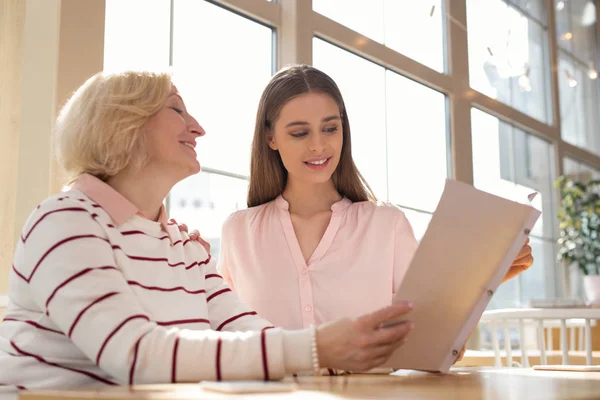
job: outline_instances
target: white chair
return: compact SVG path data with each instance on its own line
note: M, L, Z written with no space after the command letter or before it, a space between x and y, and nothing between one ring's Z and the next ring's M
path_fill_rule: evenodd
M560 327L560 350L562 354L562 365L569 365L569 350L575 350L575 333L579 331L579 343L578 350L585 350L586 365L592 365L593 359L591 336L591 326L596 324L596 320L600 319L600 309L590 308L519 308L515 309L492 310L484 312L480 322L480 329L486 326L491 329L492 343L495 358L494 363L497 368L502 366L500 345L498 338L498 330L503 328L504 336L504 350L506 354L506 363L508 367L513 367L512 352L509 332L511 327L518 327L519 333L519 343L522 367L529 367L528 350L526 331L527 327L532 327L536 333L537 348L540 354L540 361L541 365L547 365L547 351L552 351L552 328ZM567 342L567 328L571 331L570 346Z

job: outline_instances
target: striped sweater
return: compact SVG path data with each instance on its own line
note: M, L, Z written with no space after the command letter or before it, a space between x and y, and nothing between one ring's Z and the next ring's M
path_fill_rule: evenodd
M288 373L311 370L310 334L307 330L287 331L278 328L268 329L269 325L239 300L215 270L215 262L200 244L191 240L172 223L166 226L135 214L122 224L117 224L103 207L79 190L72 190L46 200L29 217L18 244L9 280L9 304L4 320L0 325L0 387L29 389L144 383L196 382L202 380L243 379L277 379Z

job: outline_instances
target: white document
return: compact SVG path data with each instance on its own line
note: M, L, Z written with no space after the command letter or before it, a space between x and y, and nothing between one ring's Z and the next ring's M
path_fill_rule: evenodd
M410 369L446 373L453 364L496 290L526 241L529 234L541 213L531 205L514 202L476 189L469 185L448 179L443 194L426 232L406 273L396 292L395 301L414 301L414 307L408 318L416 324L406 344L395 352L385 366L397 369ZM535 264L530 268L543 268Z

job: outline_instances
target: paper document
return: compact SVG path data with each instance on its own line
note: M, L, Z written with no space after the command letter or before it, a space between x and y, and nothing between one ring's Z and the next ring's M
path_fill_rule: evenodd
M406 344L397 350L385 366L397 369L410 369L441 372L447 372L454 362L497 288L525 243L530 232L540 215L540 211L529 205L511 201L476 189L469 185L451 180L447 180L441 199L406 274L396 291L395 301L409 300L414 302L414 308L408 318L416 324ZM534 263L533 268L542 268Z

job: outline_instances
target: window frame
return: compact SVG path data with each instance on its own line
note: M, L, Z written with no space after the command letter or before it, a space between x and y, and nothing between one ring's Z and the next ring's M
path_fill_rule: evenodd
M313 37L321 39L444 94L447 98L448 144L448 177L473 185L473 169L471 123L471 108L477 108L532 135L537 136L552 144L554 151L555 176L563 175L563 160L567 157L600 169L600 157L587 150L562 141L561 133L558 59L559 51L556 34L556 10L553 0L546 0L546 21L531 15L513 0L502 0L535 22L545 27L547 39L549 85L550 123L544 123L471 88L469 82L469 58L467 42L467 0L444 0L441 9L435 11L444 13L443 23L446 63L446 72L439 72L414 60L314 11L312 7L312 0L278 0L270 2L263 0L206 0L273 27L275 34L274 70L293 63L312 64ZM556 266L556 295L564 294L565 270ZM596 0L597 24L597 47L600 42L600 6ZM212 173L227 173L223 171L211 170Z

